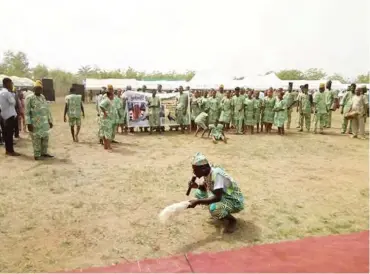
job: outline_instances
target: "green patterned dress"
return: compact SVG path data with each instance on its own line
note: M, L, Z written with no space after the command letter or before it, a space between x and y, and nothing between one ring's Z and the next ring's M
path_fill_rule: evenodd
M209 110L208 115L209 113L208 120L209 124L215 124L216 120L219 120L220 111L219 102L217 98L210 97L208 100L209 108Z
M255 117L256 112L257 108L256 105L256 101L254 98L250 99L251 98L246 97L244 101L244 122L246 126L254 126L256 122Z
M287 113L286 100L282 99L281 101L279 98L276 98L275 104L274 107L275 114L274 119L274 125L277 127L283 127L285 122L287 118Z
M221 107L220 122L227 124L229 124L231 120L232 104L232 99L230 98L224 97L221 101L220 105Z
M104 113L102 112L101 111L100 120L100 131L99 129L100 138L104 138L108 140L112 140L113 138L113 131L114 127L113 127L115 120L114 122L115 117L113 103L108 97L106 97L100 102L99 107L104 109L107 113L107 117L104 117Z
M191 120L194 121L197 116L202 112L201 105L202 107L202 98L198 97L198 98L193 97L191 101Z
M274 97L268 98L270 97L265 97L262 102L263 102L263 109L264 107L263 114L263 122L266 123L272 124L274 123L274 119L275 113L273 109L274 109L275 103L276 98Z
M239 212L244 209L244 197L238 185L234 179L226 173L222 167L216 166L212 166L212 170L211 173L204 181L207 191L203 191L198 188L194 196L198 199L204 199L213 196L214 186L217 177L222 175L222 179L226 180L229 183L223 187L223 194L220 202L210 204L209 209L211 216L216 219L222 219L231 214Z
M210 136L214 137L217 140L221 140L223 131L223 124L218 124L216 127L214 124L210 124L212 125L209 125L210 132Z
M261 124L261 111L262 103L262 99L255 99L256 108L255 117L255 121L257 124Z

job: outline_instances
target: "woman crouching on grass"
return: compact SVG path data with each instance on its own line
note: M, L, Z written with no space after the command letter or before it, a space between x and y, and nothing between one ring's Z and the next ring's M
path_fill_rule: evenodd
M209 125L209 130L208 137L211 136L212 138L213 143L215 143L215 144L220 140L224 142L225 143L227 143L227 139L224 133L224 125L220 123L219 124L217 120L213 126L213 124Z
M212 217L216 219L225 221L227 223L225 229L225 233L230 233L235 232L237 220L230 214L239 212L244 209L244 197L240 189L234 179L225 172L224 169L218 166L211 166L205 156L201 153L197 153L192 160L192 166L194 174L198 178L204 177L204 185L199 185L193 181L189 182L189 187L193 188L197 188L195 196L197 199L190 201L189 208L193 208L199 205L209 205L209 210Z

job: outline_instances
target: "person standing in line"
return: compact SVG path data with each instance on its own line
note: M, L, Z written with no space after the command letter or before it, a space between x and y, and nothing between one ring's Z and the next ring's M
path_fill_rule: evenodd
M299 114L299 123L300 127L299 132L303 132L303 128L305 124L306 129L309 133L310 130L311 120L312 107L310 99L308 93L308 89L306 89L303 85L302 88L302 93L299 94L298 99L297 111Z
M256 125L256 129L258 134L260 131L260 129L262 133L263 131L263 125L261 121L262 111L262 100L260 97L260 92L259 90L255 90L254 94L256 107L255 117Z
M333 105L335 101L335 92L332 90L331 85L332 87L332 82L330 79L326 84L326 89L324 93L325 95L326 104L327 112L324 128L331 128L332 115L332 111Z
M27 132L25 120L25 100L23 91L20 91L19 96L19 108L18 125L19 129L24 131L22 132L26 133Z
M353 132L352 138L357 138L359 133L360 135L360 139L366 140L365 133L365 124L364 122L366 103L362 94L362 90L361 88L357 88L355 94L352 98L352 104L350 109L349 112L355 112L356 114L352 120Z
M275 114L273 108L274 110L275 102L276 98L273 95L273 90L274 89L270 88L267 93L266 98L265 96L262 102L263 118L263 122L265 126L266 131L267 135L271 133L272 125L274 122L274 116Z
M49 135L49 131L53 126L53 122L50 110L47 101L42 93L43 87L41 81L35 81L34 90L34 94L27 96L26 102L25 113L26 122L27 126L32 138L34 157L35 160L41 160L44 158L51 158L55 157L48 153Z
M223 97L220 103L220 107L221 111L220 118L219 122L223 124L226 132L227 131L228 131L230 127L231 118L232 108L232 102L231 95L230 91L227 91L225 97Z
M1 125L2 131L5 147L6 155L11 156L19 156L20 154L14 151L13 136L16 126L17 122L17 115L15 107L16 106L16 102L13 92L12 94L13 88L13 81L9 78L4 78L2 82L3 84L3 88L0 92L0 105Z
M251 134L254 134L254 127L256 120L256 115L257 107L255 99L253 97L253 90L250 90L247 97L245 98L244 103L244 123L246 127L246 132L247 132L249 128Z
M179 87L179 92L180 94L176 108L176 114L177 122L180 126L181 130L181 133L184 134L185 132L186 119L188 107L189 94L187 93L185 94L182 86Z
M72 87L71 89L70 87L70 94L66 96L65 100L64 117L64 122L67 122L67 115L73 142L79 142L78 136L81 128L81 114L82 112L82 117L85 117L83 104L82 101L82 96L78 94L75 94L76 90ZM75 125L76 127L76 133L75 130Z
M350 85L347 92L342 99L341 106L341 113L343 116L342 125L342 129L341 133L344 134L346 133L348 126L348 122L349 124L349 128L348 133L351 134L352 134L352 120L348 120L346 117L346 115L349 111L352 105L352 98L354 95L356 88L356 83L355 85L354 83Z
M122 110L122 104L121 99L116 95L118 94L116 90L115 92L112 86L112 90L110 92L114 93L113 94L113 116L114 114L113 122L112 127L113 125L112 138L112 143L118 143L118 141L115 141L116 132L118 131L118 127L120 122L120 118L122 114L120 111L121 108Z
M161 129L160 122L160 109L161 105L160 102L160 98L156 95L157 91L153 89L152 96L148 98L149 118L150 133L148 134L152 134L154 127L161 134L163 134ZM161 87L159 84L158 89L159 91Z
M199 91L195 91L191 98L190 107L191 105L191 117L192 127L193 129L196 125L195 124L195 118L202 112L201 109L202 104L202 100L200 96L200 92Z
M219 102L216 96L216 92L215 90L211 90L211 92L210 96L208 100L209 107L208 120L209 125L213 125L218 121L220 112L219 109Z
M294 99L294 95L292 91L293 85L293 83L289 83L289 86L287 91L284 95L283 98L286 102L287 118L287 123L286 128L289 129L290 129L291 123L291 118L293 107L295 102Z
M243 134L244 111L244 102L243 98L240 94L240 89L241 88L237 87L235 89L235 94L233 98L233 107L234 121L234 125L236 130L236 134Z
M326 84L322 83L319 88L319 92L315 95L314 100L315 123L314 127L314 131L315 135L317 132L318 122L320 125L320 134L324 134L323 129L325 124L326 116L327 118L327 113L326 98L324 93L325 89L325 85Z
M285 122L287 119L287 102L283 97L283 93L284 95L283 89L279 89L278 93L277 91L277 96L273 110L275 112L274 119L274 124L278 129L278 134L281 135L285 135L285 131L284 126Z

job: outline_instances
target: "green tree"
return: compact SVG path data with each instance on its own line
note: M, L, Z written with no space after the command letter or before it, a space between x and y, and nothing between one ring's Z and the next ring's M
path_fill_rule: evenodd
M33 80L34 79L38 79L47 78L49 74L49 70L48 69L45 65L39 64L37 66L32 69Z
M334 80L341 82L342 84L346 83L346 82L345 78L340 74L336 73L328 77L328 80L336 81Z
M26 77L30 77L31 73L30 74L31 71L29 66L29 62L26 54L22 52L19 52L5 51L3 59L1 63L1 69L4 74L11 76Z
M321 69L313 68L311 68L304 72L304 79L307 80L320 80L326 77L327 74Z
M359 83L369 84L370 80L369 75L369 73L361 75L359 75L357 77L356 82Z
M292 69L293 70L282 70L276 73L277 77L282 80L304 80L304 75L301 71Z

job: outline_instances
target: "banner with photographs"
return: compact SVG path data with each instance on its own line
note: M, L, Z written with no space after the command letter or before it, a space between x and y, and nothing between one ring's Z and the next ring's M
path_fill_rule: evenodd
M126 108L128 113L128 127L149 127L147 98L151 96L151 93L147 93L132 91L127 91L123 94L123 98L125 98L127 106ZM161 126L177 126L176 112L176 108L180 94L178 93L166 93L164 94L156 94L160 99L161 103L160 120ZM190 120L190 99L188 99L187 116L189 122ZM188 96L190 94L186 93Z

